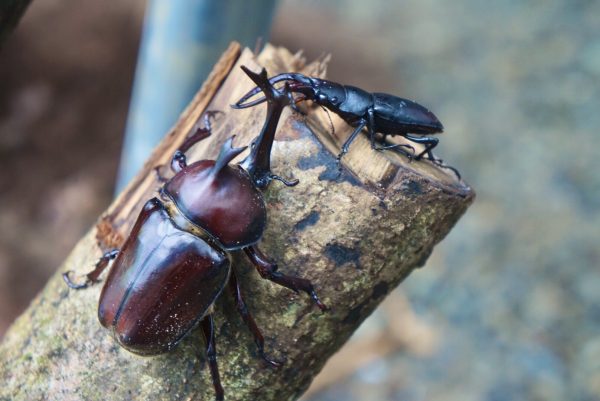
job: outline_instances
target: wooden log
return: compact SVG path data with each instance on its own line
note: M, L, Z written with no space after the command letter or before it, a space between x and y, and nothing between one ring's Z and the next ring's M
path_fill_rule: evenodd
M294 400L305 390L327 360L386 296L414 269L423 265L435 245L444 237L474 199L474 192L448 170L440 169L426 161L409 163L406 159L391 152L375 152L361 135L343 160L348 169L339 176L334 156L351 129L332 114L333 132L327 115L319 108L310 109L306 119L286 111L281 121L271 163L276 174L300 179L300 184L290 189L274 181L267 192L268 228L259 246L278 263L281 271L311 279L330 311L322 314L305 294L297 294L260 278L242 254L234 254L234 266L240 278L248 305L265 336L267 355L286 362L281 368L269 368L258 358L252 338L237 314L232 300L226 293L216 303L217 346L218 360L227 400ZM195 329L171 353L154 357L138 357L119 347L97 320L96 311L101 284L78 292L67 289L59 274L70 269L81 275L89 270L104 249L121 245L143 203L160 187L154 167L164 166L206 110L221 110L226 114L215 121L213 136L192 148L187 159L214 158L224 140L235 133L235 145L248 144L261 128L266 106L236 111L228 107L253 85L238 67L243 64L256 71L264 64L271 75L288 70L323 76L326 59L305 65L301 55L292 55L285 49L269 46L257 57L233 43L221 58L206 83L138 175L76 247L43 290L7 332L0 348L3 384L0 388L0 400L211 400L215 397L206 365L201 333Z

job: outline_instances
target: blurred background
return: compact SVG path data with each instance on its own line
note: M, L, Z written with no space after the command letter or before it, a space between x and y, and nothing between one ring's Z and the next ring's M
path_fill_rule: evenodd
M479 195L474 205L435 251L424 268L413 273L364 324L351 341L322 372L304 401L521 400L600 400L600 173L597 131L600 124L600 2L580 0L511 1L365 0L280 1L274 9L270 41L294 51L303 49L309 60L326 52L333 55L327 76L333 80L417 100L434 111L446 127L436 154L458 169ZM146 3L141 0L115 2L35 0L0 51L0 334L23 309L113 197Z

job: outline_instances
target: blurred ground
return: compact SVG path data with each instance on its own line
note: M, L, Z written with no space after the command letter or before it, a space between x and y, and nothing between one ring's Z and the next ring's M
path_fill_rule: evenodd
M423 270L414 273L401 287L419 318L440 336L437 346L426 357L409 349L362 367L357 373L310 399L315 400L596 400L600 399L600 178L598 166L597 132L600 102L600 3L584 1L498 2L413 0L394 3L379 1L349 3L330 0L299 11L292 1L281 10L273 35L299 46L309 42L314 52L331 48L335 55L328 76L374 90L397 93L427 104L447 127L437 154L456 167L479 194L474 205L434 253Z
M87 231L100 212L107 206L111 198L136 57L143 7L143 2L119 2L108 7L101 1L67 2L46 0L32 4L19 25L0 51L0 228L0 333L28 303L56 268L82 234Z
M331 382L310 401L415 400L600 400L600 182L596 131L600 123L600 3L587 1L501 2L406 0L401 2L340 0L294 2L284 0L275 20L271 41L294 50L304 48L310 59L324 52L334 53L328 76L338 81L412 98L432 108L446 127L437 154L456 167L477 191L479 198L422 269L406 280L391 309L379 310L355 338L361 347L370 338L376 358L358 363L359 371ZM35 293L110 200L126 114L143 9L143 0L106 5L101 1L66 2L34 2L20 25L0 53L0 328L4 329ZM387 348L380 358L381 344L393 340L403 348ZM399 338L396 334L403 324L412 337Z

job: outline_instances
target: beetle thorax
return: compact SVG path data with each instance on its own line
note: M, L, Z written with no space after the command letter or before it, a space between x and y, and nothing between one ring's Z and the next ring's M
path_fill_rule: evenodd
M227 250L237 249L251 245L259 241L266 225L266 209L262 195L259 190L255 188L247 173L237 166L225 166L215 175L212 168L216 165L214 161L205 160L197 162L186 167L177 174L164 186L162 193L172 200L181 214L188 220L207 232Z

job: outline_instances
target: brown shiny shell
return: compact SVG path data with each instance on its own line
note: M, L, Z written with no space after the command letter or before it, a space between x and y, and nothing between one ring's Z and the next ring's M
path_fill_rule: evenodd
M163 353L174 347L189 330L207 313L227 282L231 268L227 253L212 246L205 241L176 227L159 201L154 199L148 202L140 214L126 242L120 251L108 276L100 297L98 314L101 324L112 331L115 338L123 347L136 354L147 355Z
M214 161L204 160L192 164L186 167L173 177L165 186L163 190L175 203L183 215L193 223L205 230L220 242L226 250L238 249L254 244L259 241L266 227L266 207L262 194L253 184L246 172L237 166L225 166L216 174L212 174Z

